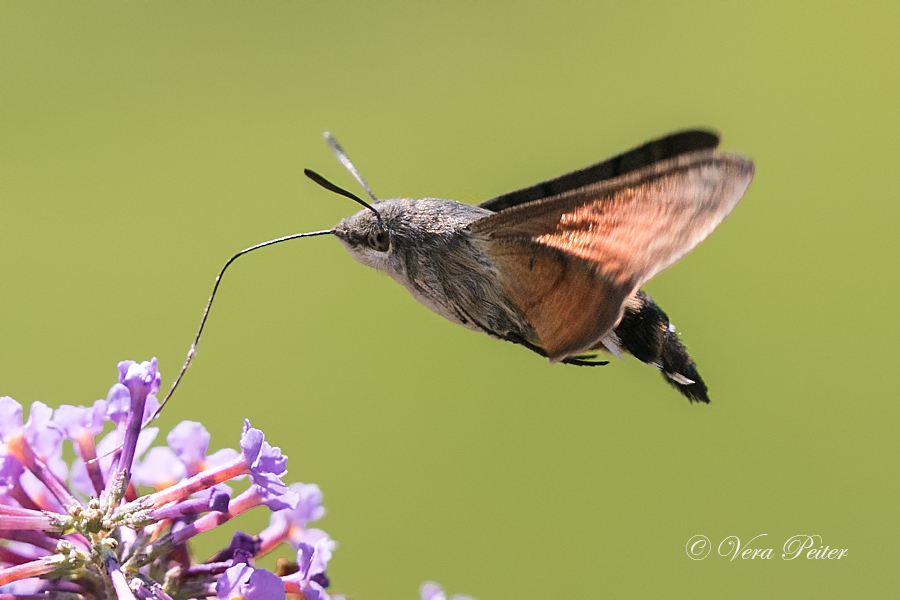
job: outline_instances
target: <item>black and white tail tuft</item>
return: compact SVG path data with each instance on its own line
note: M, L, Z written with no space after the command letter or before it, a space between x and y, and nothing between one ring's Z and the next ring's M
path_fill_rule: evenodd
M664 379L691 401L709 403L707 387L697 371L696 366L666 315L647 294L640 290L633 299L627 301L624 315L614 331L621 346L639 360L657 368L662 372Z

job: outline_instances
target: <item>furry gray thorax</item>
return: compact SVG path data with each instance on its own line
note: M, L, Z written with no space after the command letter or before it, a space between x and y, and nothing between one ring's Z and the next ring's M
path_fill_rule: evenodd
M467 229L470 223L494 214L486 209L449 200L428 198L420 199L397 198L374 203L373 207L379 212L380 218L371 211L362 210L337 224L333 232L358 262L385 272L402 285L420 302L439 315L473 330L482 331L496 338L521 340L537 346L539 341L531 326L507 296L496 275L496 268L486 252L486 244ZM389 234L390 246L384 253L372 247L371 241L376 234L386 228Z

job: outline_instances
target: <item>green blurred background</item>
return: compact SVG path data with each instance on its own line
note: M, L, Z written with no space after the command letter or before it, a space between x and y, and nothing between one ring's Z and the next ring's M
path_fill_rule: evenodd
M329 570L335 589L360 600L415 599L423 579L486 600L581 596L635 598L886 597L898 591L897 319L900 8L897 3L387 2L373 3L2 3L0 17L0 391L23 402L86 403L105 396L119 359L158 356L166 387L182 363L217 270L231 253L268 238L331 226L357 208L303 178L304 166L357 190L321 139L323 130L334 131L378 195L448 197L471 203L572 170L678 128L709 125L725 133L724 147L754 157L758 174L740 207L708 241L646 287L678 326L711 389L712 405L691 407L651 369L631 358L599 370L552 365L525 350L454 326L427 311L390 279L355 263L335 239L318 237L243 258L225 280L194 366L160 422L165 431L182 419L201 420L213 434L213 447L235 446L244 416L289 454L289 480L319 483L329 511L322 525L340 544ZM684 544L698 533L717 543L731 535L775 551L773 560L688 559ZM820 534L828 546L850 549L841 561L781 560L783 542L795 534ZM203 539L198 552L207 555L229 538L227 531ZM256 532L267 519L261 512L239 522Z

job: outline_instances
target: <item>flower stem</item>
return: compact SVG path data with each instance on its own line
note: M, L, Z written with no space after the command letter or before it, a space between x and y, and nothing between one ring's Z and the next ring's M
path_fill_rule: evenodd
M23 564L28 562L34 560L34 556L26 556L17 552L16 552L5 546L0 546L0 562L16 565Z
M41 481L67 511L82 505L71 493L62 481L57 478L40 458L36 456L23 435L19 434L8 440L7 447L12 454Z
M86 434L78 437L76 441L83 461L96 494L99 496L105 488L105 484L99 463L96 459L96 448L93 436Z
M47 508L38 505L24 490L21 486L21 483L17 481L14 488L9 492L9 496L18 502L22 507L40 511Z
M4 585L18 580L30 577L36 577L53 571L56 567L52 557L42 557L42 558L8 568L0 569L0 585Z
M55 529L51 524L50 519L46 516L4 515L0 514L0 529L7 530L31 530L52 531Z
M124 496L130 483L131 473L136 447L142 424L142 418L147 394L133 394L131 406L128 416L122 448L114 474L108 483L106 489L112 495L108 506L117 506Z
M107 569L115 591L118 600L137 600L130 588L123 572L121 571L117 562L112 556L108 556L106 562Z
M240 494L230 502L228 511L211 513L207 514L181 529L172 535L173 545L179 546L198 534L208 531L257 506L261 505L264 501L263 497L255 490L255 486L251 486L251 488Z
M153 510L149 513L148 518L157 521L201 514L211 511L208 499L193 499L178 503L172 504Z
M38 548L41 548L51 553L56 553L59 538L55 538L41 532L32 530L9 530L2 533L2 537L6 539L21 542L32 545Z
M230 502L228 511L211 513L205 515L176 532L167 534L147 547L145 552L130 559L126 565L129 568L139 568L153 561L156 557L165 555L182 545L196 535L211 530L250 509L263 504L265 500L259 493L255 491L253 486L235 498Z
M297 581L291 580L286 580L282 578L285 588L285 592L288 594L303 595L303 589Z
M139 507L128 505L122 509L135 508L154 508L162 506L170 502L179 501L197 492L201 491L228 480L249 473L249 467L244 456L240 455L228 463L209 469L168 488L141 498Z
M42 511L32 509L0 504L0 515L5 516L19 516L42 517L47 517Z
M278 526L274 527L268 527L259 534L260 544L260 550L257 556L261 556L270 552L283 542L288 539L291 529L290 523L286 520Z

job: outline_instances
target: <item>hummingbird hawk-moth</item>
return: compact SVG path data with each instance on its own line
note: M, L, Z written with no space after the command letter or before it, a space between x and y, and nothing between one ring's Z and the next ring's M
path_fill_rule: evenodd
M640 287L706 238L736 206L753 178L754 164L740 155L718 152L719 136L706 130L687 130L656 139L598 164L473 205L435 198L392 198L379 202L331 134L324 134L333 151L374 201L370 204L309 170L304 172L321 186L359 202L364 208L328 230L291 235L254 246L233 256L219 274L188 359L166 398L173 392L190 363L222 274L232 261L250 251L291 239L330 234L337 237L357 261L387 273L429 309L453 322L523 346L554 362L577 365L604 365L596 356L603 351L618 356L628 353L661 371L665 379L691 401L709 402L707 387L668 317Z

